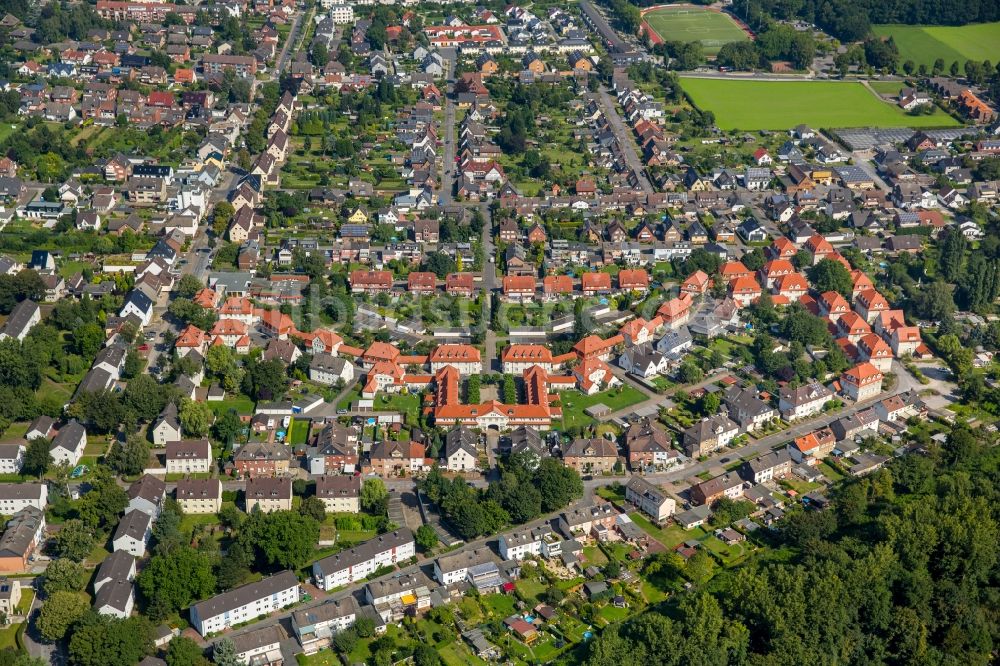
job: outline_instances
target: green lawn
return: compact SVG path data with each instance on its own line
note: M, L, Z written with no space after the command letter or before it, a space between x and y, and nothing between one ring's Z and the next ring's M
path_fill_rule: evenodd
M0 629L0 650L9 648L17 651L17 647L15 637L20 624L12 624Z
M708 534L703 527L698 527L690 530L686 530L677 525L671 525L665 528L660 528L654 525L639 512L634 512L629 514L630 518L639 526L667 548L671 549L684 542L693 539L699 539Z
M623 620L629 616L630 612L628 608L620 608L610 604L609 604L598 610L598 615L603 618L609 623L616 622Z
M217 416L224 414L231 409L235 409L239 414L252 414L255 407L254 401L247 397L242 395L235 395L220 401L214 401L206 402Z
M534 579L520 579L515 584L517 591L526 598L536 599L548 588L544 580Z
M897 95L905 84L901 81L869 81L868 85L878 93L889 96L893 96Z
M944 61L946 70L956 60L962 68L966 60L984 61L989 60L995 64L1000 57L1000 22L959 26L881 25L872 26L873 34L882 37L893 37L900 53L900 63L910 59L918 65L923 64L930 68L938 57Z
M560 401L563 411L563 428L567 429L575 425L588 425L594 420L584 414L584 409L597 404L604 404L614 411L642 402L646 398L645 394L629 385L620 387L588 396L574 390L568 390L560 393Z
M683 77L683 88L700 109L713 111L717 126L725 130L786 130L803 122L815 128L889 127L949 127L959 125L957 121L939 110L929 116L911 116L895 105L879 99L858 82L816 81L765 81L706 79Z
M481 597L482 604L492 615L495 620L502 620L514 614L515 608L515 599L512 595L496 594L489 594Z
M608 559L598 546L594 545L590 546L584 547L583 552L587 564L600 567L607 563Z
M455 642L438 648L438 653L445 665L450 666L484 665L487 663L472 653L464 644L461 640L456 640Z
M292 446L305 444L309 433L309 422L305 420L293 420L290 427L289 437L289 441Z
M0 123L0 141L2 141L12 134L17 130L18 126L17 124L5 123Z
M664 41L681 41L685 42L700 41L706 54L714 56L725 43L746 40L750 38L728 14L706 8L686 5L682 6L657 8L645 14L643 18L650 28Z

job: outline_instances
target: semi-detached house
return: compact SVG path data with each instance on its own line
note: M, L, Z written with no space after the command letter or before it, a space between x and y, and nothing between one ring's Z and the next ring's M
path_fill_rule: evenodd
M394 565L415 555L415 543L412 531L404 527L393 532L380 535L355 547L319 560L313 564L313 575L318 587L328 590L357 582L372 574L381 567Z

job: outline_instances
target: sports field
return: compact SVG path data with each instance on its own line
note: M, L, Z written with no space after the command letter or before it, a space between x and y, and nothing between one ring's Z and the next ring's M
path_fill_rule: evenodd
M871 27L875 35L885 37L892 36L899 49L901 62L911 60L918 65L923 64L930 68L938 57L944 60L946 69L956 60L962 68L966 60L984 61L989 60L995 64L1000 57L1000 22L959 26L880 25Z
M714 79L682 77L682 86L699 109L713 111L717 126L723 129L760 130L785 130L802 123L818 128L899 127L945 127L958 125L957 121L940 111L930 116L910 116L896 106L880 100L860 83L853 82L813 81L765 81Z
M655 8L643 14L643 19L652 31L664 41L679 41L683 42L700 41L706 54L715 55L725 43L750 39L747 34L728 14L701 7L690 5L676 5Z

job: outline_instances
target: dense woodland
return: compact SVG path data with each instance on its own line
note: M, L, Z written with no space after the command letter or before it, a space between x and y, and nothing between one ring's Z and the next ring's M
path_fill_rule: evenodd
M901 458L872 476L849 482L838 491L829 509L789 514L765 555L739 568L718 574L711 582L678 595L654 609L620 625L609 627L590 647L588 662L591 666L718 664L778 665L825 664L963 664L973 666L989 664L1000 636L997 553L1000 452L990 436L956 427L942 447L924 438L922 450ZM660 565L659 575L673 578L678 590L689 576L677 555L669 554Z

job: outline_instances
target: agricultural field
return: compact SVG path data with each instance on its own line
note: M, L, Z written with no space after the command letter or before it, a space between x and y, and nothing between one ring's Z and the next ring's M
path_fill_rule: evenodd
M901 63L911 59L916 65L924 64L929 70L937 58L943 59L946 68L956 61L963 67L966 60L984 61L989 60L994 63L1000 58L1000 22L959 26L881 25L872 26L873 33L880 37L892 37L899 50Z
M896 106L880 99L860 83L824 81L755 81L707 79L683 77L683 87L697 107L714 112L717 126L725 130L785 130L802 123L818 128L887 127L947 127L959 125L958 121L937 109L933 115L911 116Z
M691 5L676 5L655 8L644 14L643 19L652 31L664 41L701 41L706 55L715 55L725 43L750 39L748 34L728 14L710 9Z

